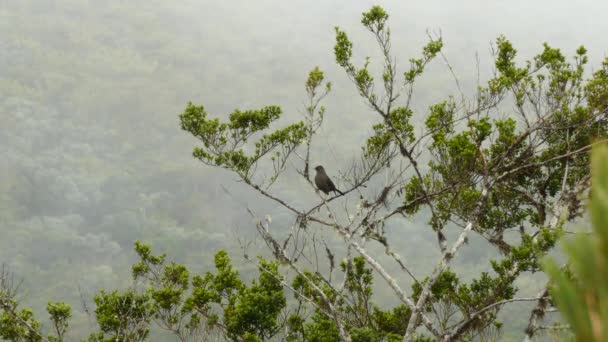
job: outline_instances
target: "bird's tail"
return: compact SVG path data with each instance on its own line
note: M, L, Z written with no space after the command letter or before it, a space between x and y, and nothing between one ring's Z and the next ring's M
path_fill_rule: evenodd
M337 191L340 195L344 195L344 193L336 188L335 191L336 189L336 193Z

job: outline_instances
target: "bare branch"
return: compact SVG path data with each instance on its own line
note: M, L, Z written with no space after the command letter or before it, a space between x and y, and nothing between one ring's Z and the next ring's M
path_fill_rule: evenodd
M524 341L530 341L533 336L539 328L538 326L539 322L545 315L546 311L549 307L549 292L547 286L539 292L537 305L535 307L532 311L530 316L528 325L525 331L525 336Z
M431 287L436 282L438 278L445 269L460 247L464 244L467 235L473 228L484 204L487 198L489 191L488 186L486 181L483 186L480 198L477 203L475 213L472 219L467 224L462 232L449 250L447 250L443 253L441 258L422 290L418 301L414 307L408 323L407 329L403 339L404 342L411 341L414 337L414 332L418 324L419 317L423 307L427 302Z

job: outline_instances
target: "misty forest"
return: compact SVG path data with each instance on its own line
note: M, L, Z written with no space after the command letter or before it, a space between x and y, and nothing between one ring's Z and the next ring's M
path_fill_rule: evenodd
M9 0L0 3L0 341L421 341L608 341L608 143L608 2L602 1L298 1L141 1Z

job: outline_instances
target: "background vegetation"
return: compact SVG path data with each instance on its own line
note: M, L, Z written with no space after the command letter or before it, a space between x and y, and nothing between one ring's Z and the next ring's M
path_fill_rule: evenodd
M212 269L214 252L226 248L247 277L254 277L255 267L244 261L238 239L256 241L249 215L241 209L247 204L272 216L276 228L290 221L269 202L260 201L227 174L199 166L187 153L192 145L187 135L177 131L177 116L189 100L202 101L214 114L276 102L286 109L285 119L298 118L302 105L302 81L313 65L321 65L336 89L325 105L333 111L320 133L330 150L315 146L320 162L337 170L348 164L372 120L341 70L334 66L332 51L334 25L353 31L351 38L366 37L355 19L372 4L347 5L335 2L312 5L308 2L183 2L178 6L162 1L93 3L65 1L4 1L0 7L0 119L0 153L5 161L0 166L0 259L23 281L20 301L42 313L49 298L66 301L72 305L72 336L85 336L91 326L81 305L81 295L88 302L99 289L125 288L131 284L130 265L138 260L132 249L133 240L143 240L199 273ZM578 4L550 2L551 12L546 3L490 5L484 3L448 4L437 2L385 6L391 15L397 55L405 60L422 45L426 28L441 28L447 44L445 50L462 80L462 87L472 89L476 83L475 51L479 53L481 77L490 69L489 43L502 32L514 41L523 57L531 57L545 40L570 52L582 43L589 47L590 64L597 65L607 44L605 21L600 17L605 5L592 1ZM420 109L454 91L448 70L438 62L417 86L414 108ZM435 236L413 225L397 237L418 248L405 250L407 260L416 260L414 270L426 270L435 256ZM458 258L455 268L471 276L487 267L486 259L496 255L471 238L472 247ZM524 277L517 285L532 295L542 286L535 277ZM286 185L279 190L286 196L305 203L315 195L295 193ZM504 321L510 332L525 328L512 320L517 313L507 308ZM360 45L363 50L375 44L367 36ZM381 288L375 292L380 303L387 301ZM359 132L350 136L334 133L345 130ZM253 246L252 256L264 251Z

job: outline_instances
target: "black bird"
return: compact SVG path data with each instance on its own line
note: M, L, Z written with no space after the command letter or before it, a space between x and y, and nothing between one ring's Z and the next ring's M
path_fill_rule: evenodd
M342 195L344 195L344 193L337 189L332 181L326 173L322 165L320 165L315 167L316 172L315 181L317 188L326 194L329 194L329 192L337 192Z

